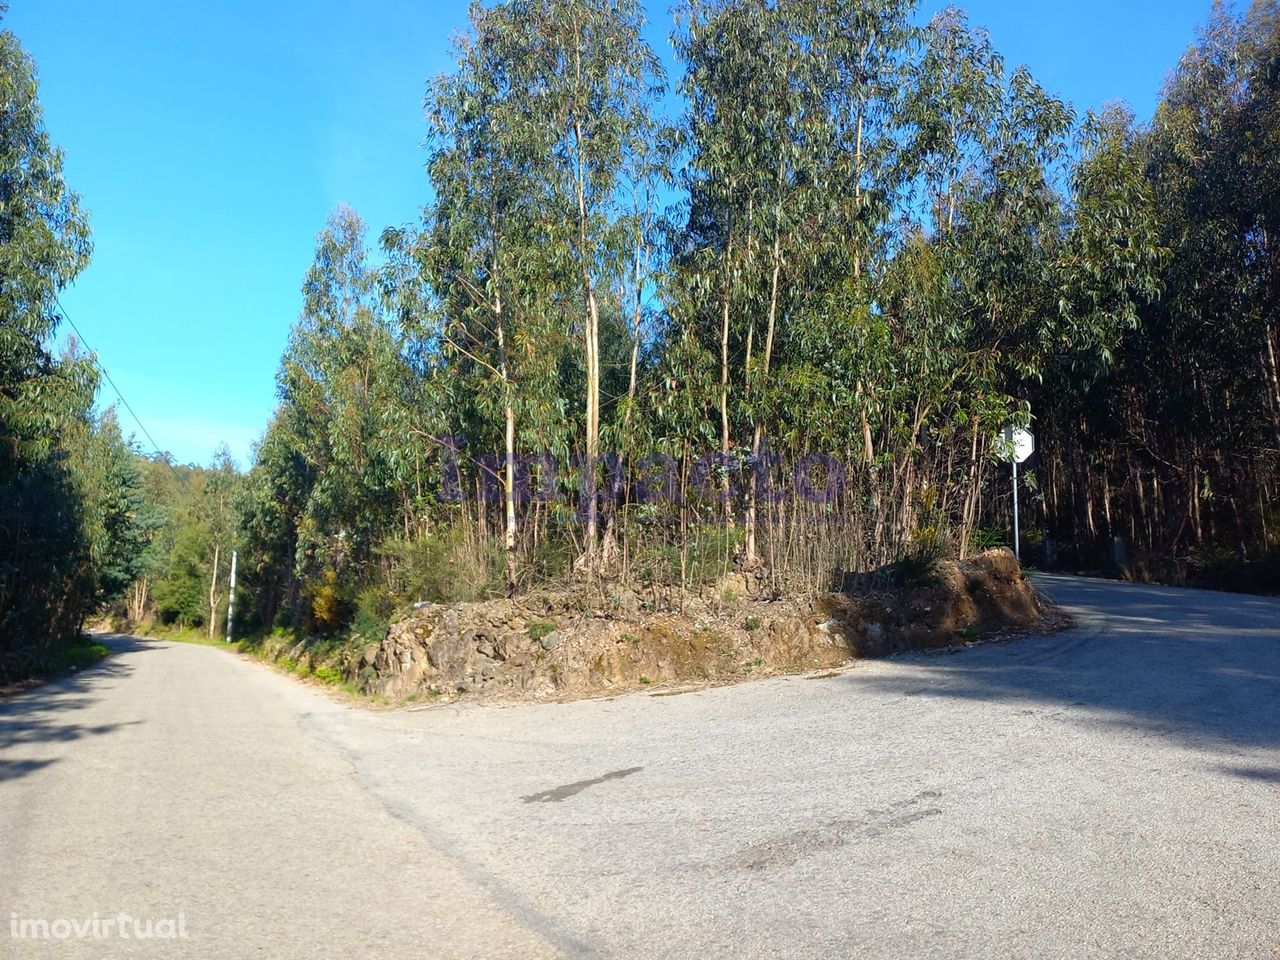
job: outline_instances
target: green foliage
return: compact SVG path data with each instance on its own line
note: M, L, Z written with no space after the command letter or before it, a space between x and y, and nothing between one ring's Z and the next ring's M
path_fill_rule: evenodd
M229 584L231 553L239 539L239 518L235 507L241 480L225 447L217 453L210 467L173 466L165 458L140 462L147 476L145 500L162 521L139 558L136 585L147 589L131 598L129 616L141 620L151 608L162 624L183 627L202 627L211 640L225 627L226 591Z
M972 532L969 542L971 548L975 551L982 551L1008 545L1009 534L1005 530L992 527L978 527Z
M743 534L741 528L728 529L722 524L708 524L690 528L681 543L647 541L637 536L632 566L635 577L641 582L663 586L682 585L697 587L717 582L734 566L734 558L741 546Z
M94 364L75 350L53 357L58 293L88 262L88 226L42 125L32 64L9 32L0 35L0 653L10 671L20 638L47 645L72 636L87 611L101 604L215 637L224 621L230 551L240 550L241 628L377 640L408 604L478 600L569 580L625 579L652 595L719 584L732 569L757 574L767 590L828 589L834 571L886 572L901 585L929 582L941 557L998 544L1009 521L1008 482L992 439L1008 423L1032 423L1041 449L1021 475L1027 543L1095 559L1117 535L1175 566L1191 550L1212 570L1234 569L1206 546L1229 550L1250 571L1279 549L1275 451L1280 441L1280 274L1277 270L1280 18L1271 2L1237 13L1220 6L1177 68L1149 127L1117 107L1081 118L1022 68L1009 69L987 34L952 7L919 26L910 0L688 0L674 12L680 112L673 130L659 119L667 85L637 1L515 0L472 7L447 72L430 81L426 98L429 198L418 223L385 231L376 256L358 214L340 206L322 227L277 379L279 404L243 477L223 450L207 469L137 457L111 414L93 415ZM645 497L645 461L661 460L665 497ZM598 459L606 447L630 457L623 470ZM311 649L299 669L337 669Z
M1280 120L1274 70L1280 50L1280 21L1274 3L1255 3L1238 11L1220 4L1170 76L1152 124L1140 128L1116 110L1090 120L1074 182L1076 202L1069 271L1063 271L1064 312L1080 315L1103 331L1098 362L1071 349L1034 399L1041 420L1047 533L1078 563L1101 564L1114 537L1123 537L1156 575L1176 580L1185 555L1204 545L1225 543L1240 560L1260 558L1276 548L1276 526L1272 523L1280 418L1276 304L1280 301L1280 262L1275 255L1280 209L1274 185L1279 171Z
M928 535L915 538L909 550L890 567L890 582L894 585L907 588L931 585L937 581L939 563L947 557L949 552L946 540L937 536Z
M556 629L556 623L549 621L532 621L527 626L526 631L530 639L536 642L540 641Z
M460 526L450 526L413 540L392 539L380 546L380 554L393 562L394 566L390 581L390 595L402 604L423 601L442 603L479 600L501 595L503 591L502 558L493 542L477 541L471 532Z
M412 478L413 443L405 444L403 412L408 409L409 372L397 337L390 327L364 247L365 225L350 208L338 208L318 238L315 262L303 281L304 311L291 333L278 380L284 420L291 435L289 441L310 468L298 491L296 559L298 576L309 577L331 570L341 573L344 581L357 580L402 502L402 489Z
M166 559L164 577L155 587L155 602L161 622L189 626L202 626L207 624L210 616L205 593L209 575L207 560L210 553L207 531L193 521L180 526L174 535L172 550Z
M350 626L350 633L355 637L380 642L387 634L395 609L394 601L381 586L371 586L364 589L357 595L355 613Z
M336 667L328 665L323 665L314 669L311 675L316 679L327 684L336 686L344 684L344 677L340 669Z
M342 629L350 622L352 613L352 601L349 590L340 582L336 570L326 570L317 578L307 582L304 595L308 606L303 629L309 634L333 635Z
M77 642L82 621L95 606L118 597L140 571L139 557L158 522L141 500L141 475L111 411L97 417L91 408L97 381L93 360L80 354L75 343L58 359L49 351L59 320L58 294L87 264L90 251L88 223L76 195L68 190L62 178L62 152L50 143L39 102L34 65L11 32L0 29L0 679L16 677L57 659Z

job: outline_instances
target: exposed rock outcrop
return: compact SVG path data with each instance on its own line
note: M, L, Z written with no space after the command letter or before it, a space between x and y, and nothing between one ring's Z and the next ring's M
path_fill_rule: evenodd
M440 700L473 695L541 699L575 698L659 684L731 682L753 676L831 668L858 657L885 656L899 651L953 645L984 631L1029 626L1042 615L1039 602L1009 550L993 550L964 563L940 562L926 585L887 591L824 595L810 600L686 599L682 609L634 594L614 595L603 602L584 593L540 593L517 599L447 605L419 604L410 615L393 626L384 641L355 664L367 689L396 698L423 691Z

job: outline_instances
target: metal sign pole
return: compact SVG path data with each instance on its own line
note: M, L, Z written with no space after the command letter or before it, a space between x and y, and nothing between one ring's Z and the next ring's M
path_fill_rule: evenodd
M997 449L998 456L1011 462L1013 483L1012 500L1014 553L1020 562L1020 525L1019 510L1018 465L1031 457L1035 451L1035 436L1026 428L1005 427L997 436L996 442L1001 445Z
M1020 562L1019 508L1018 479L1018 464L1016 458L1012 465L1013 487L1013 533L1015 556Z

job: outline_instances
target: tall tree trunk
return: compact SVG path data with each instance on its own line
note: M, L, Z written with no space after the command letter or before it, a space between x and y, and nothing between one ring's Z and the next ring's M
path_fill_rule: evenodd
M648 248L644 241L642 224L637 230L633 264L634 300L632 314L632 337L626 407L623 416L623 449L629 449L631 440L631 425L634 418L634 408L638 384L638 359L641 345L643 313L643 279L648 258ZM602 545L602 564L610 568L618 561L619 553L616 510L612 509L606 514ZM624 579L626 573L624 556ZM625 492L622 501L626 502Z
M979 466L979 422L975 416L973 424L971 447L964 505L962 512L960 559L967 558L977 519L980 477Z
M586 372L586 408L584 476L584 491L586 514L585 549L584 566L589 576L594 573L597 561L598 515L596 472L600 422L599 311L591 271L591 261L588 249L588 214L586 201L587 149L583 134L582 119L576 112L572 119L576 154L576 170L575 185L578 210L578 254L580 262L585 314L584 357ZM581 88L581 37L579 34L575 52L575 83Z
M216 631L218 616L217 595L218 575L220 556L220 544L215 544L213 557L211 581L209 589L208 600L209 608L208 637L213 640Z
M855 209L857 218L861 220L861 184L863 173L863 144L864 116L863 109L859 107L856 125L856 137L854 183ZM862 270L861 237L855 239L854 260L854 272L855 278L861 277Z
M149 578L143 575L135 581L131 588L127 612L131 624L136 625L142 621L145 615L149 597Z
M721 439L721 450L725 475L723 485L724 505L724 518L726 528L732 528L733 522L732 509L729 498L728 459L731 447L728 407L729 383L729 341L731 306L730 301L732 285L731 272L733 245L731 239L726 247L720 340L721 358L720 394Z
M752 444L752 464L745 520L745 547L744 564L747 569L755 569L760 563L757 541L757 526L759 466L763 450L763 426L756 416ZM769 375L775 335L781 261L780 235L776 228L772 252L772 267L765 347L759 385L749 382L749 388L761 389Z
M493 308L494 312L504 410L505 460L503 478L504 513L505 517L504 546L507 591L509 595L514 594L517 586L517 519L515 499L515 416L512 387L507 353L501 293L495 293Z
M1264 334L1265 338L1266 368L1269 389L1268 396L1272 409L1273 427L1278 442L1280 442L1280 365L1278 367L1275 331L1271 324L1267 324Z

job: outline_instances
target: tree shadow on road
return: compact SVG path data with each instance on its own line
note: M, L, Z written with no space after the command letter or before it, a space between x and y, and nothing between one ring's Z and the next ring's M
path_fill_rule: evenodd
M103 684L128 677L134 669L127 656L155 648L132 637L112 635L102 638L113 654L91 667L0 701L0 782L30 775L55 763L57 758L30 756L32 745L61 743L109 734L121 728L142 721L102 724L77 723L73 715L99 701Z
M1122 726L1188 744L1224 757L1221 770L1243 777L1280 783L1280 770L1258 765L1250 750L1280 746L1280 600L1068 578L1042 578L1041 589L1076 616L1080 625L1063 634L969 648L955 654L912 657L909 671L858 679L890 693L1047 705L1061 709L1073 722Z

